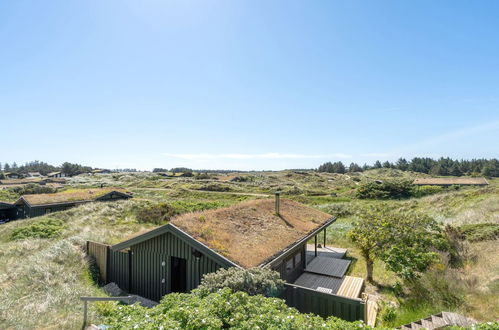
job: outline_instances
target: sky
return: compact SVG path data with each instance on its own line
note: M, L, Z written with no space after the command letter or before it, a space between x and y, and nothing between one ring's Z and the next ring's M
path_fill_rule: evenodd
M41 160L56 165L66 161L97 167L146 169L185 166L197 169L262 169L315 168L325 161L371 163L375 160L395 160L400 157L499 158L499 1L444 1L320 1L266 0L187 1L145 0L33 1L0 1L0 162Z

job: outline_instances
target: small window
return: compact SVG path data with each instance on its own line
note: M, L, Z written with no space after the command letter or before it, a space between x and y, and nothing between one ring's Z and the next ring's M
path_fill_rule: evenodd
M52 212L52 209L50 208L46 208L45 210L45 214L48 214Z
M289 259L286 263L286 270L288 271L293 269L293 258Z

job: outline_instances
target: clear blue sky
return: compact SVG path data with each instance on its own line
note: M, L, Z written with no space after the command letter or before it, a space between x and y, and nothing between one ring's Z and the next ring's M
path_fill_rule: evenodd
M418 156L466 158L499 156L499 1L491 1L184 1L149 0L133 1L34 1L13 0L0 2L0 162L39 160L57 164L67 161L108 168L136 167L142 169L157 167L189 166L195 168L272 169L314 167L325 161L364 162Z

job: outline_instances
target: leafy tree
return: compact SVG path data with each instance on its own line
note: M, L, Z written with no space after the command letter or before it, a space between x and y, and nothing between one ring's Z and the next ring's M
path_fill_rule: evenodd
M392 168L393 166L389 161L385 161L382 165L383 168Z
M7 163L5 163L4 167L4 171L7 172L10 170L10 165Z
M409 210L390 210L387 205L378 205L370 208L359 214L359 218L354 227L348 234L349 239L360 249L366 263L366 280L373 281L374 260L379 259L383 260L388 269L396 273L404 279L409 280L415 279L431 265L437 257L436 249L443 250L447 249L446 241L440 227L436 221L429 216Z
M340 161L341 162L336 162L334 163L328 162L321 165L318 169L319 172L338 173L342 174L346 173L346 169L343 163Z
M382 168L382 165L380 161L378 160L374 163L373 168L377 169Z
M214 273L206 274L203 278L201 283L198 289L202 291L215 292L225 287L229 288L233 291L242 291L252 295L261 294L270 297L276 297L280 295L285 283L280 277L279 273L269 269L263 268L254 268L247 270L233 267L228 269L221 269Z

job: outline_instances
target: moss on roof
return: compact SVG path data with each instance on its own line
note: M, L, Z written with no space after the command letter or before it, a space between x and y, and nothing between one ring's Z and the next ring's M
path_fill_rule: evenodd
M91 201L103 196L113 191L117 191L122 193L126 193L123 189L117 188L95 188L91 189L71 189L64 191L56 193L46 194L38 194L24 195L23 198L31 205L38 205L53 204L71 202Z
M191 213L172 218L171 223L227 258L244 267L248 268L260 265L279 252L306 236L333 217L329 214L310 208L302 204L286 199L281 199L279 217L275 212L275 199L263 199L244 202L227 208Z

